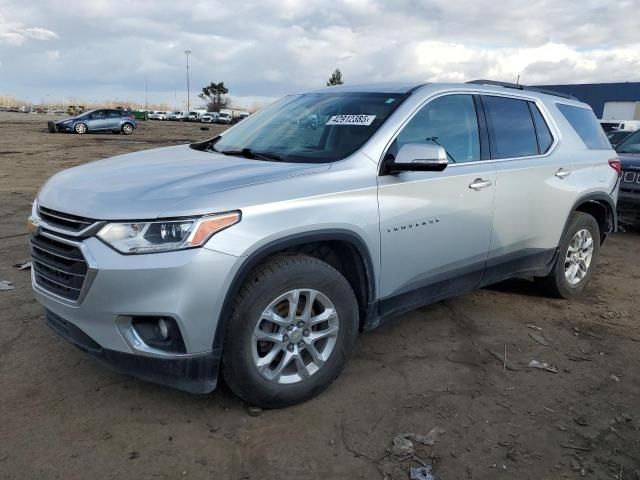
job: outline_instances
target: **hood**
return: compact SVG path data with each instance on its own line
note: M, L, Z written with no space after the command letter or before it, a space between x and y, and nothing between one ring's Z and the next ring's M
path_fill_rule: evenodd
M73 116L56 121L57 124L69 121L75 121L83 117L89 113L91 112L89 111L87 111Z
M623 168L629 168L640 169L640 153L638 154L621 153L617 155L621 162Z
M99 220L150 219L158 218L164 210L184 200L208 196L223 191L329 169L331 165L271 162L228 156L191 149L187 144L136 152L90 163L63 171L53 176L40 191L38 199L40 205L57 211ZM207 205L203 205L201 213L209 213Z

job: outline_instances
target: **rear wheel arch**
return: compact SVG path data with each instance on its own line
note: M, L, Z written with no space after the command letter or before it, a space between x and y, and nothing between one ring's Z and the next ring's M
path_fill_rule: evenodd
M213 343L213 349L222 348L227 324L231 317L236 297L251 272L261 264L274 255L291 253L295 254L302 253L323 260L341 273L347 280L351 286L356 296L360 313L360 327L362 328L371 312L367 311L375 299L375 288L373 262L369 251L363 239L356 233L345 230L324 230L289 236L272 242L256 250L245 260L236 273L227 290L220 313Z
M600 243L603 243L608 233L614 233L617 229L617 219L616 208L614 203L610 196L603 193L596 193L587 195L578 199L571 210L571 213L578 211L591 215L597 222L600 229Z

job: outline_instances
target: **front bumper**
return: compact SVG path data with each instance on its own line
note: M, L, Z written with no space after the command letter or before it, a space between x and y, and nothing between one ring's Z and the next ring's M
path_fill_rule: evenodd
M156 383L160 383L196 393L204 393L215 389L220 352L212 348L223 301L239 258L204 248L143 255L121 255L93 236L82 241L73 241L78 245L94 274L84 296L76 302L61 298L38 283L32 269L32 285L36 298L46 309L48 323L57 333L89 353L119 370ZM143 316L163 316L173 318L181 331L186 353L171 353L152 348L130 334L132 318Z
M168 386L194 394L206 394L214 390L217 386L221 349L213 350L207 353L179 358L163 358L143 356L103 348L76 326L58 316L49 310L45 310L45 315L48 326L56 333L83 351L91 355L103 364L118 371L152 383Z
M626 184L622 184L619 191L617 206L619 221L624 224L635 225L640 225L640 185L636 188L628 188Z

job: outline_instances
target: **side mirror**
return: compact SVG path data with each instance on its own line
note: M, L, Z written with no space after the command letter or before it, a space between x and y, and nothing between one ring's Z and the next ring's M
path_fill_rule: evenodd
M394 160L388 162L387 167L387 172L392 174L404 171L443 171L448 165L447 153L443 147L437 145L410 143L402 146L398 152Z

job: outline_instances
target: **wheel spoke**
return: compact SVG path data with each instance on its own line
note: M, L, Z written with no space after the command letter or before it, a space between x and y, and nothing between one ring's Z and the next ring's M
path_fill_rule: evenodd
M294 358L296 365L298 373L302 378L307 378L311 375L310 374L302 358L298 353Z
M285 351L283 356L278 365L272 370L268 372L270 377L274 380L278 380L282 374L283 371L293 359L293 355L290 351Z
M305 306L301 316L302 320L306 322L311 318L311 314L314 302L318 294L318 292L314 290L307 291Z
M567 280L571 283L573 283L575 279L577 271L577 265L574 263L572 263L569 268L567 272Z
M306 344L305 348L308 352L316 366L319 368L324 364L324 361L321 355L313 344L312 343L307 345Z
M282 327L286 327L290 323L288 319L284 318L279 315L270 307L263 312L261 318Z
M329 337L336 336L338 333L339 328L336 326L330 326L326 329L312 332L309 337L310 343L313 343L321 339Z
M334 308L326 308L323 312L315 316L311 317L310 322L311 320L311 325L315 325L327 321L337 318L337 314Z
M301 291L299 290L294 290L287 295L287 299L289 303L289 309L287 318L287 322L290 323L294 321L296 317L296 314L299 302L299 299Z
M257 366L260 367L265 367L269 365L273 362L274 359L281 350L281 349L278 345L274 345L274 346L264 357L260 357L258 361L257 362Z
M282 336L279 334L265 331L261 329L255 329L254 336L257 341L264 341L271 342L275 344L280 344L282 340Z

